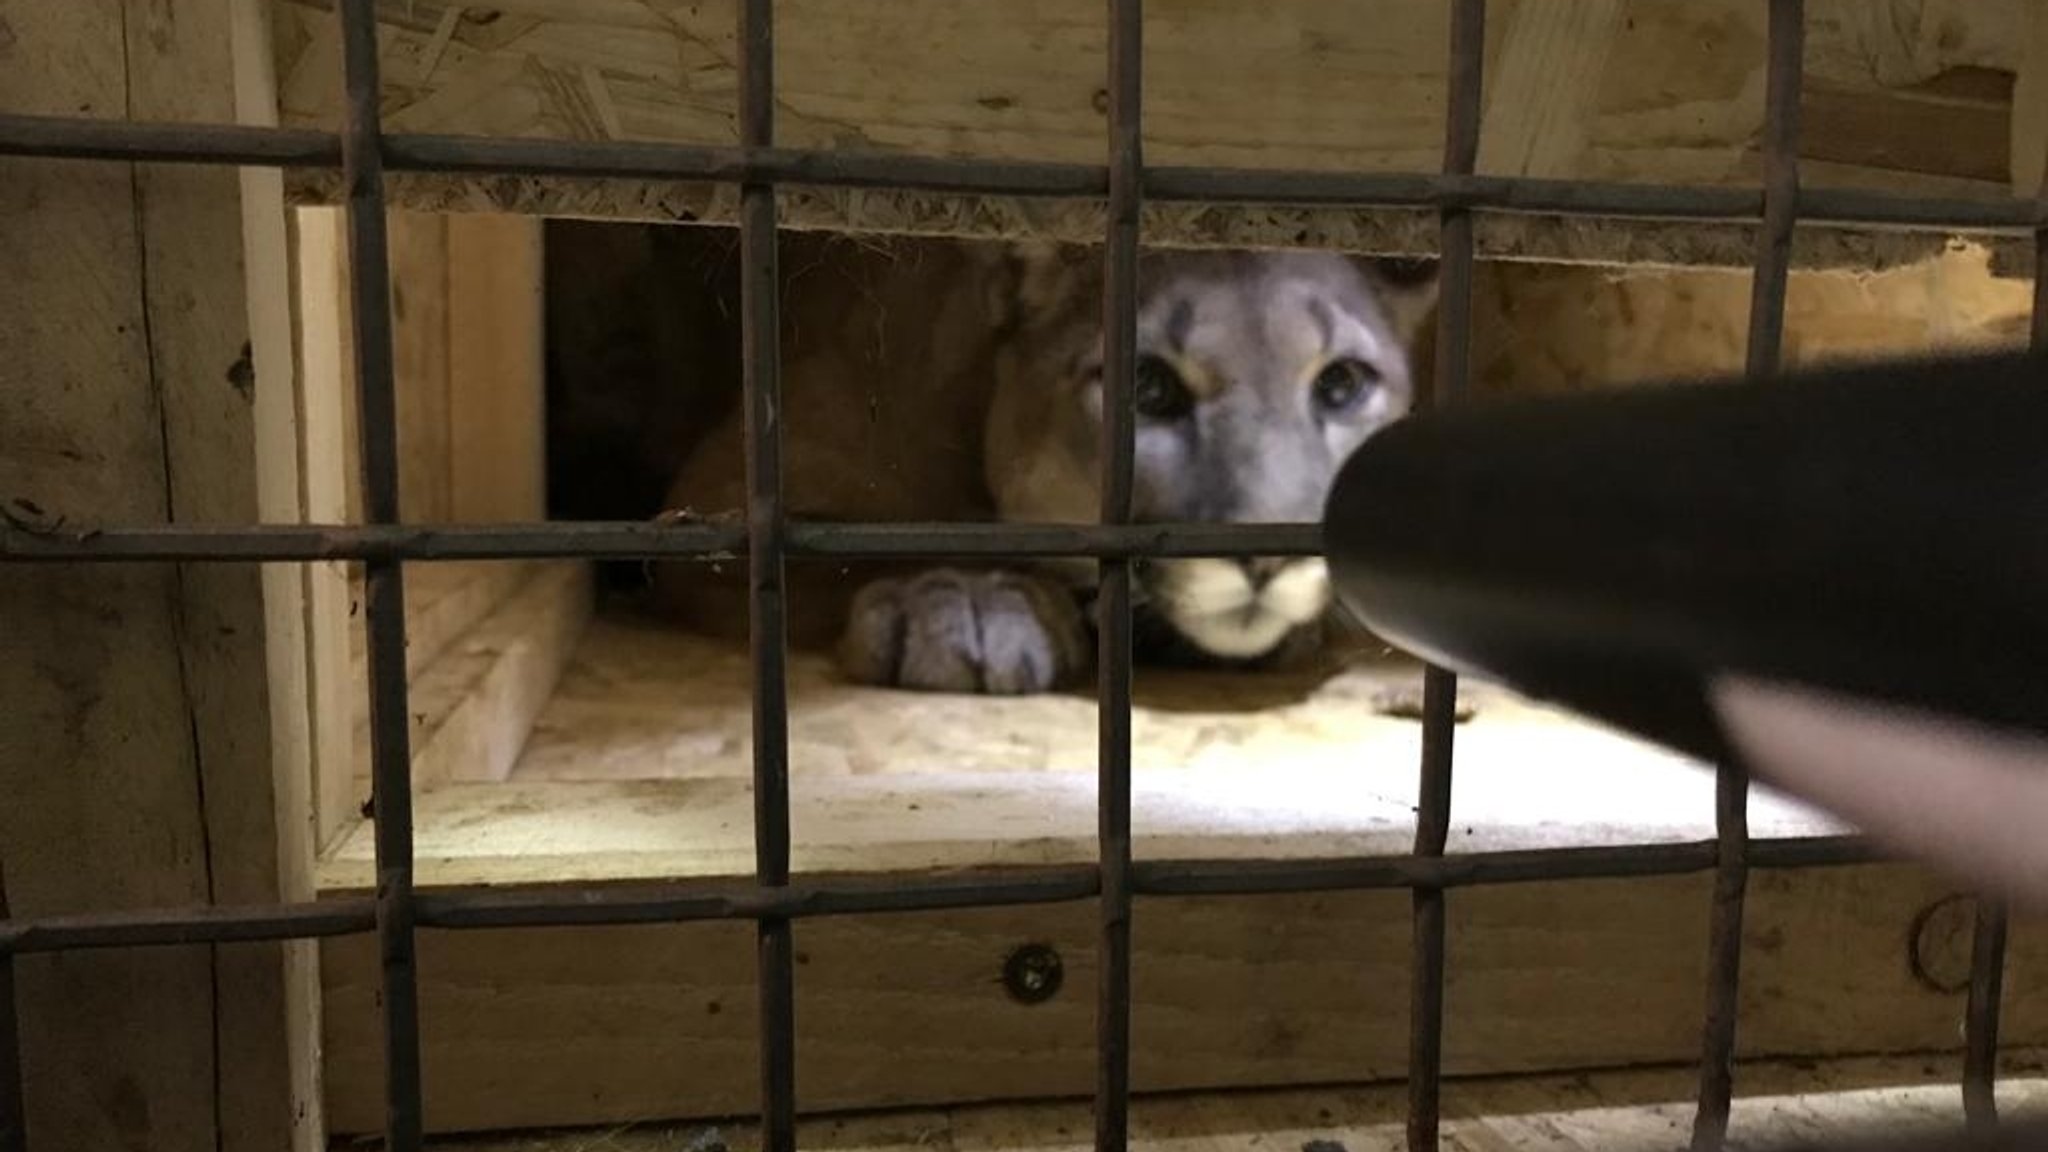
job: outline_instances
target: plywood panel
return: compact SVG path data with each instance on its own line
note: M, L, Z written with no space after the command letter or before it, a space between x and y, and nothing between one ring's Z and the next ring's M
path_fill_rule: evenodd
M790 146L1095 163L1103 159L1104 13L1090 1L919 0L876 6L800 0L778 6L779 139ZM1290 1L1252 6L1204 0L1152 7L1146 18L1146 149L1149 163L1357 171L1435 171L1440 160L1447 14L1432 0ZM731 145L735 88L732 2L645 5L618 0L527 0L483 10L442 3L385 5L387 123L396 130ZM1493 4L1488 69L1510 91L1496 121L1546 140L1496 143L1484 171L1527 171L1534 147L1548 176L1672 183L1755 184L1760 171L1753 149L1763 118L1764 9L1749 0L1637 0L1600 6L1590 24L1553 24L1551 41L1605 70L1573 72L1544 48L1545 0ZM1809 5L1809 93L1837 114L1830 132L1813 136L1808 182L2002 197L2007 183L2006 104L1962 105L1924 86L1962 68L2011 76L2020 63L2021 0L1827 0ZM400 175L391 189L413 207L677 220L733 218L732 192L674 183ZM1099 206L865 191L792 193L784 205L790 226L947 234L1100 237ZM1156 243L1326 245L1369 251L1427 251L1433 233L1409 213L1214 208L1166 206L1147 214L1147 237ZM1676 242L1662 229L1510 220L1479 236L1482 252L1617 261L1634 253L1688 263L1747 263L1748 243ZM331 18L320 4L298 0L277 43L287 112L298 123L330 125L338 116ZM1810 251L1832 265L1902 259L1911 241L1864 231L1842 249ZM309 173L295 185L306 196L334 197L332 178Z

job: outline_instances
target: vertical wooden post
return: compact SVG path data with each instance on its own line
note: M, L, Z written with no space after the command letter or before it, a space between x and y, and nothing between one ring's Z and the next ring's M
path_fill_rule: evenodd
M300 512L280 178L211 168L12 160L0 162L0 264L9 270L0 295L0 497L15 514L86 524L297 519ZM10 568L0 573L0 634L7 638L0 683L11 717L0 736L0 846L17 915L298 897L310 884L301 609L294 574L241 566L136 565L102 569ZM317 1148L320 1134L310 1046L315 984L304 947L242 946L24 958L18 963L29 1134L37 1150L138 1146L170 1150ZM0 51L0 110L200 122L275 116L262 0L105 0L59 5L0 0L10 39Z

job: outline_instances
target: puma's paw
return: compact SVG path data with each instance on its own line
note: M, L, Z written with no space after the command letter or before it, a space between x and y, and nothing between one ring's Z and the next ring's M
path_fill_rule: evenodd
M865 586L854 599L839 653L842 666L853 679L868 684L932 691L1011 695L1041 692L1061 684L1088 665L1089 651L1081 615L1070 594L1056 585L1012 572L966 572L941 568L909 578L881 580Z

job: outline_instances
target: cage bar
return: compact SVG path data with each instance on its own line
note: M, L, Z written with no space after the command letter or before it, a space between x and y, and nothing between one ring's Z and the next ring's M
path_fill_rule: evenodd
M1440 1129L1446 930L1445 894L1441 888L1415 887L1412 892L1413 941L1411 978L1409 1092L1406 1138L1410 1152L1436 1152ZM1475 247L1473 217L1467 207L1445 204L1440 208L1438 226L1440 256L1435 369L1428 400L1433 408L1456 402L1468 387L1471 338L1471 290ZM1468 178L1475 172L1479 144L1485 44L1486 0L1457 0L1451 8L1443 170L1446 179ZM1447 844L1450 819L1457 681L1451 672L1431 665L1425 671L1422 713L1423 726L1414 853L1419 859L1442 857Z
M1753 280L1745 370L1752 380L1776 373L1780 364L1792 243L1798 215L1799 181L1798 154L1805 18L1803 0L1770 0L1764 150L1765 218L1760 234ZM1732 1100L1741 959L1748 866L1748 772L1742 764L1730 762L1716 766L1717 865L1710 917L1708 984L1702 1032L1699 1096L1692 1134L1693 1152L1714 1152L1725 1144Z
M439 929L534 928L841 916L1056 903L1096 898L1101 890L1099 864L1022 867L902 879L866 876L824 877L771 887L686 881L610 883L599 888L522 885L442 888L417 894L415 923ZM1695 874L1713 871L1718 859L1714 840L1653 844L1490 851L1428 858L1409 855L1293 860L1151 859L1132 863L1131 892L1142 896L1277 895L1315 892L1490 887L1527 883ZM178 944L203 944L341 936L375 930L374 900L332 899L305 904L226 907L208 905L141 912L111 912L13 920L0 927L0 955ZM1747 853L1751 869L1805 869L1891 862L1898 858L1859 836L1818 836L1750 841Z
M1981 896L1976 911L1965 1018L1965 1051L1962 1091L1966 1120L1970 1127L1983 1132L1996 1126L1998 1115L1995 1093L2010 909L2002 902ZM2036 351L2048 351L2048 277L2042 274L2048 266L2048 226L2035 232L2035 272L2029 330L2030 346ZM2037 195L2036 204L2048 205L2048 184Z
M748 149L630 141L607 142L397 133L382 136L387 171L770 183L817 187L886 188L955 193L1091 199L1107 194L1107 169L1085 164L946 158L856 150ZM1758 221L1763 213L1763 195L1753 188L1496 176L1159 166L1147 170L1141 183L1144 198L1161 202L1467 210L1610 218ZM341 155L337 137L317 130L99 120L0 113L0 155L299 168L333 168ZM1855 188L1808 188L1798 194L1799 216L1810 223L2019 233L2031 232L2044 222L2043 208L2033 200L1931 197Z
M740 249L743 383L748 542L748 594L752 695L754 829L757 883L766 890L785 889L790 880L791 837L781 415L777 207L774 184L750 181L741 186ZM787 916L768 913L756 919L763 1152L793 1152L795 1145L794 927ZM775 134L774 0L744 0L738 9L740 135L747 147L769 147Z
M2002 903L1982 898L1976 911L1966 1009L1965 1036L1965 1058L1962 1092L1966 1121L1973 1129L1987 1129L1996 1123L1998 1115L1995 1097L1995 1088L2009 911Z
M297 562L380 559L412 562L546 558L731 560L748 551L749 531L739 523L670 523L629 521L478 525L256 525L243 528L185 527L94 528L63 526L0 529L0 562ZM786 556L856 558L1082 558L1310 556L1321 552L1321 526L1316 524L1140 524L870 523L790 521L783 530Z
M0 562L252 562L356 559L366 563L377 890L376 898L12 919L0 881L0 1152L22 1152L27 1138L14 972L20 954L378 933L383 962L388 1148L417 1149L422 1130L415 936L418 924L457 929L749 919L759 925L765 1147L794 1148L793 920L816 916L1100 899L1103 949L1099 1010L1098 1146L1121 1149L1127 1136L1131 897L1407 888L1414 891L1417 945L1409 1142L1423 1149L1437 1144L1443 984L1443 893L1452 888L1569 879L1715 872L1711 968L1695 1147L1716 1148L1725 1137L1732 1080L1744 883L1749 868L1810 868L1890 859L1858 836L1749 841L1745 776L1733 765L1719 771L1715 841L1446 855L1455 681L1433 669L1426 679L1422 792L1414 854L1333 861L1130 860L1131 560L1145 556L1309 555L1320 550L1318 525L1130 524L1135 301L1139 219L1143 200L1435 209L1443 274L1436 403L1453 397L1466 376L1474 212L1762 222L1750 327L1749 373L1776 369L1795 222L2031 233L2037 253L2033 343L2048 345L2048 199L1984 201L1799 186L1796 151L1804 5L1772 0L1764 189L1476 176L1484 0L1455 3L1445 164L1438 175L1142 167L1140 2L1110 0L1110 156L1099 166L776 148L774 144L772 0L747 0L740 9L742 143L736 148L381 133L374 0L340 4L347 110L341 131L0 115L0 154L79 160L342 169L346 194L366 524L111 528L14 524L0 529ZM387 170L703 180L741 185L749 502L745 523L399 525L384 174ZM414 891L402 564L451 559L729 557L749 554L755 706L756 882L749 887L667 883L592 888ZM774 188L784 184L1106 199L1105 317L1107 341L1102 523L1090 525L788 524L781 514ZM782 569L787 556L1086 557L1101 561L1099 862L943 877L790 880ZM1969 999L1964 1096L1973 1123L1991 1121L2007 911L1987 901L1978 914Z
M365 563L365 619L372 776L372 805L386 1054L386 1146L394 1152L418 1152L423 1136L413 864L414 852L403 573L400 561L380 558ZM374 0L343 0L338 13L341 20L346 110L342 149L347 188L348 291L354 340L364 517L373 524L399 520L399 480L389 267L380 134L380 82Z
M1132 560L1119 556L1100 561L1097 606L1098 739L1099 977L1097 1007L1096 1149L1100 1152L1121 1152L1127 1146L1131 1016L1130 920L1132 905L1131 815L1133 655ZM1136 426L1134 413L1140 213L1143 181L1142 128L1143 10L1141 0L1109 0L1106 11L1109 27L1107 72L1109 176L1104 276L1100 520L1105 525L1127 525L1132 520Z
M0 937L0 1152L26 1152L26 1116L23 1063L16 984L17 949ZM4 864L0 864L0 927L12 923L6 886Z

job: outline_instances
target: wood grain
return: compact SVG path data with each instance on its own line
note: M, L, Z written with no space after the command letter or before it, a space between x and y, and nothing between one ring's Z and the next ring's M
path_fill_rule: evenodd
M741 923L592 930L432 933L422 941L429 1125L446 1130L746 1114L755 1105L752 932ZM798 927L798 1090L805 1110L862 1109L1085 1094L1092 1067L1093 906L1073 905L808 921ZM1134 916L1134 1082L1140 1092L1397 1080L1406 1050L1405 975L1409 943L1399 892L1139 901ZM1695 1054L1707 880L1691 877L1459 891L1451 907L1446 1069L1459 1076L1684 1062ZM1745 1057L1954 1050L1959 998L1918 985L1905 962L1903 930L1915 911L1947 891L1910 868L1858 868L1805 872L1762 886L1747 932L1743 1046ZM352 940L328 945L330 1108L340 1131L356 1130L376 1117L373 946ZM1004 957L1024 943L1052 946L1063 959L1065 984L1052 1000L1030 1006L1009 999L999 980ZM2048 1022L2037 1002L2018 1001L2006 1020L2012 1043L2040 1043ZM2031 928L2017 944L2020 970L2037 970L2046 940Z
M240 522L296 510L278 455L257 448L258 429L288 419L293 389L278 312L250 313L251 285L281 283L283 250L274 244L283 200L229 171L8 161L0 181L0 209L12 223L0 240L0 409L0 497L12 514L90 522ZM269 625L293 614L290 582L266 580L255 567L137 567L95 572L10 570L0 574L0 688L12 705L0 732L1 834L14 909L32 915L228 901L274 901L307 878L310 844L280 836L280 822L301 819L271 773L303 771L302 713L271 659ZM21 965L30 1130L38 1148L278 1149L306 1140L294 1114L312 1090L304 1062L291 1060L291 1027L309 1022L313 990L278 946L59 956ZM75 5L0 3L0 107L8 112L233 121L263 77L238 68L233 48L252 41L227 0L179 6L105 1Z
M449 513L464 522L529 522L545 518L545 385L542 221L509 215L464 214L446 219L449 461Z
M787 146L1100 163L1105 32L1099 7L1086 1L916 0L877 7L795 0L778 8L779 136ZM1379 0L1340 6L1293 0L1249 8L1222 0L1157 6L1147 16L1147 162L1344 171L1433 171L1441 146L1446 20L1431 0ZM1747 0L1578 4L1502 0L1488 57L1500 123L1491 162L1516 167L1541 148L1545 175L1590 179L1753 185L1759 177L1753 144L1762 122L1763 11ZM625 0L524 0L485 11L437 2L387 6L386 122L396 130L733 144L732 2L643 4ZM1849 102L1836 129L1812 141L1810 183L2003 197L2010 149L1987 120L1967 113L1956 123L1988 129L1927 134L1923 117L1885 116L1888 94L1966 68L2012 75L2019 67L2023 0L1817 0L1811 6L1808 65L1812 88ZM660 182L399 175L390 185L397 202L420 209L731 222L733 190ZM790 193L783 212L790 226L976 236L1100 237L1100 205L891 192L801 190ZM1431 231L1406 212L1172 205L1147 215L1148 243L1323 245L1367 252L1428 253ZM1537 227L1512 219L1479 247L1497 257L1746 265L1749 242L1702 246L1687 231L1629 225ZM331 16L310 0L294 0L277 43L287 117L296 123L330 125L337 115ZM1856 231L1854 243L1817 249L1835 267L1900 253L1884 232ZM296 195L333 198L331 177L294 177Z
M1446 1147L1494 1152L1583 1152L1674 1147L1683 1138L1694 1086L1684 1069L1660 1069L1453 1083L1447 1092ZM1405 1092L1398 1085L1142 1097L1133 1102L1131 1147L1139 1152L1205 1152L1251 1148L1343 1148L1353 1152L1403 1152ZM1741 1069L1746 1095L1735 1102L1734 1134L1744 1147L1758 1147L1827 1135L1954 1129L1962 1120L1955 1090L1937 1062L1873 1057L1816 1068L1785 1062L1755 1062ZM964 1152L1086 1152L1092 1127L1087 1103L1075 1101L892 1111L877 1115L817 1118L800 1127L801 1146L845 1152L915 1152L936 1147ZM745 1122L663 1123L452 1140L448 1152L664 1152L716 1143L738 1152L759 1148L755 1127ZM2048 1103L2041 1053L2027 1050L2011 1061L2021 1077L2004 1084L2001 1098L2018 1114L2031 1114Z

